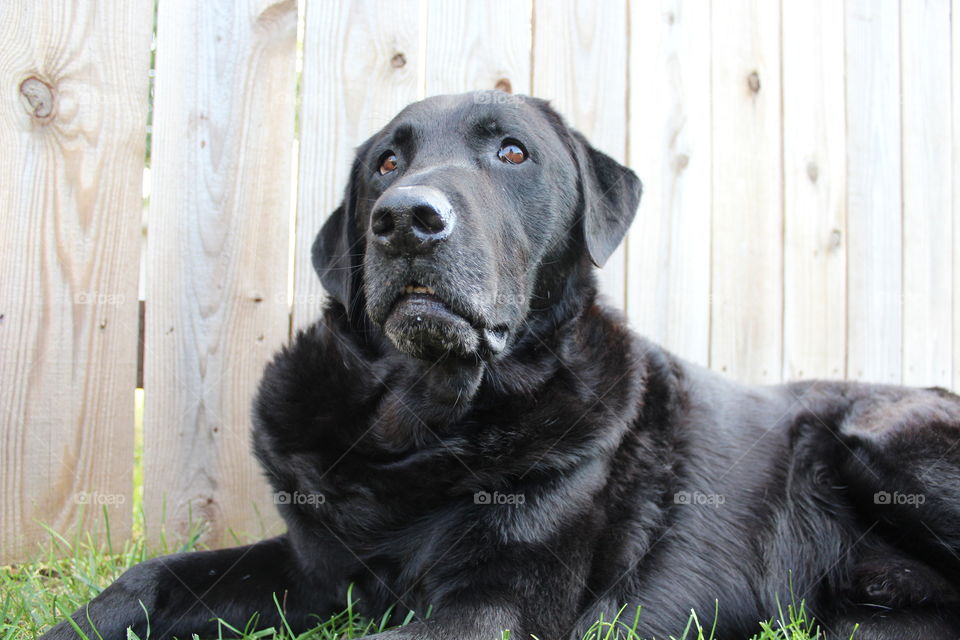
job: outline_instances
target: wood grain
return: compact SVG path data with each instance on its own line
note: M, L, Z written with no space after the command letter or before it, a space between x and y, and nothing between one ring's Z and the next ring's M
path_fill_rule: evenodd
M0 398L0 496L0 565L35 555L37 543L48 539L41 522L61 531L103 529L104 508L108 514L115 543L129 535L132 493L134 383L136 374L137 316L137 277L151 21L151 1L141 0L104 8L96 3L10 0L0 6L0 116L0 227L0 378L3 382Z
M156 94L153 145L153 193L148 224L145 369L144 502L149 533L155 538L163 515L167 531L177 537L185 535L189 518L206 523L205 541L215 546L233 541L227 534L277 533L275 508L249 447L249 410L264 363L288 337L289 319L287 304L291 160L295 90L296 5L294 1L234 3L228 0L202 3L168 0L159 5Z
M534 5L533 95L549 100L556 109L597 148L622 163L626 162L627 140L627 19L626 0L612 0L601 4L570 0L549 3L539 2ZM600 292L617 308L625 309L627 286L625 241L597 274Z
M297 217L295 280L293 307L293 327L301 328L317 319L325 295L311 264L311 246L316 234L329 214L341 201L356 147L390 120L400 109L417 99L420 86L420 3L416 0L392 1L379 0L365 3L312 2L307 5L301 87L299 185L299 203Z
M512 93L529 94L531 87L530 55L532 44L532 0L488 0L484 2L451 2L447 0L428 0L426 12L425 55L423 62L425 95L456 93L478 89L509 88Z
M630 8L631 55L630 60L629 164L645 183L644 195L628 241L628 272L627 309L634 328L679 355L705 366L709 363L711 196L711 44L710 15L698 1L665 0L656 2L633 3Z
M763 383L779 381L781 374L782 350L782 286L783 282L780 42L780 16L778 3L761 0L738 0L712 12L712 96L713 164L711 366L746 382Z
M892 383L901 382L902 319L901 314L902 272L901 192L899 16L897 3L868 0L846 0L845 13L847 156L848 296L847 375L853 379Z
M950 387L952 380L953 297L956 293L952 270L951 169L951 75L949 62L951 54L950 7L947 2L901 2L901 60L903 203L903 380L905 384Z
M784 379L814 378L844 378L846 363L846 176L844 68L840 63L844 55L843 4L830 0L812 0L803 3L783 2L783 142L784 164Z

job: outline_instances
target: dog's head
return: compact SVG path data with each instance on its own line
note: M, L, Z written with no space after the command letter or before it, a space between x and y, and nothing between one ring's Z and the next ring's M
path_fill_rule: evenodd
M590 146L580 134L569 128L545 101L491 91L430 98L409 106L358 149L343 203L330 217L314 242L313 263L327 291L353 315L366 313L402 354L431 361L445 356L474 362L502 355L533 309L550 306L561 282L578 263L603 264L621 241L635 214L642 188L634 173Z

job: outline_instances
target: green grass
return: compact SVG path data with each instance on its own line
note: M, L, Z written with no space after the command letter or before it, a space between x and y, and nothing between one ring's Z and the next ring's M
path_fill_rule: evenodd
M100 530L73 534L69 538L49 529L49 540L31 562L0 568L0 640L30 640L91 599L129 567L153 556L197 549L200 530L196 527L185 543L174 545L162 537L157 549L148 549L143 533L143 518L139 517L133 538L118 546L111 541L108 520ZM362 619L353 609L351 601L344 611L328 620L319 621L315 628L298 635L285 628L258 628L254 620L244 629L222 628L221 637L248 640L336 640L357 638L386 628L386 617L379 620ZM802 602L773 613L770 621L759 623L753 640L815 640L823 637L805 611ZM598 620L586 634L583 640L643 640L635 631L642 612L625 609L612 620ZM691 613L685 629L678 629L675 640L710 640L714 637L709 623L701 620L714 620L715 611Z

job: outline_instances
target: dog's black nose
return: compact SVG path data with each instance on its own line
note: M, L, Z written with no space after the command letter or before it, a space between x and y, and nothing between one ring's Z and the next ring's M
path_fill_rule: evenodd
M449 201L442 192L432 187L419 185L395 187L381 197L374 208L371 219L371 230L376 241L383 249L393 253L404 253L408 254L423 253L430 251L440 242L449 237L455 222L455 215Z

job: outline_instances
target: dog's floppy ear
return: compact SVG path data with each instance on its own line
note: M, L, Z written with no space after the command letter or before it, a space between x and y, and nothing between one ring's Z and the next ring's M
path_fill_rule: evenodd
M358 180L361 167L358 159L353 165L342 203L328 218L317 235L313 244L311 254L313 266L327 292L345 307L349 316L354 297L359 287L358 277L364 250L364 244L355 220Z
M591 146L581 133L571 130L574 147L574 155L579 167L582 192L583 235L590 258L596 266L602 267L621 242L634 218L642 193L642 183L633 171Z

